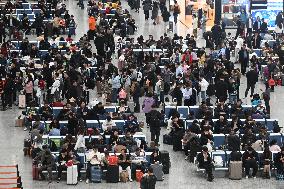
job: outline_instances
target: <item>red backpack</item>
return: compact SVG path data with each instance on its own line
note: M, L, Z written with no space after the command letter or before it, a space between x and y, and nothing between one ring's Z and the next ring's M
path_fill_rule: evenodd
M44 80L40 80L39 83L39 88L42 90L44 90L45 86L45 81Z

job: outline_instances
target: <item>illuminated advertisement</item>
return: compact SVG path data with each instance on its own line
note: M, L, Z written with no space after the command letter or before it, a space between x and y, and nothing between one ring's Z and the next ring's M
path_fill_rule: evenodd
M264 18L268 25L268 28L272 28L275 27L275 21L277 14L281 11L283 11L283 0L267 0L267 9L251 10L251 13L254 20L255 21L257 17L260 17L260 19Z

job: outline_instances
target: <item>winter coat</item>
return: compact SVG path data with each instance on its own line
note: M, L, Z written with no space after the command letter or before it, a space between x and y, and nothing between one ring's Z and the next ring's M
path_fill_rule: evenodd
M156 103L155 102L154 98L150 97L146 97L144 100L143 105L143 112L145 113L149 113L152 109L152 105Z

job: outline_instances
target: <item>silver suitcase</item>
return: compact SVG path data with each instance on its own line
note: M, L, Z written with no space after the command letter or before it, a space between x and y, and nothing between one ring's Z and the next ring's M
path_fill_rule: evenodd
M158 181L162 181L164 180L163 165L161 164L153 164L150 166L153 170L153 172L156 177Z
M74 166L67 167L67 184L70 185L76 185L78 182L78 178L77 165L72 165Z

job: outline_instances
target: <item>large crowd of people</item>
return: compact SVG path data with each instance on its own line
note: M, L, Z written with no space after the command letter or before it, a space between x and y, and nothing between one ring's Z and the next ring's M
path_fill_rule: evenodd
M251 167L253 170L252 177L257 177L257 162L261 161L264 168L265 177L269 179L272 162L271 151L279 151L274 162L279 174L283 174L283 149L276 145L275 141L269 141L267 129L253 119L270 118L270 92L278 92L275 86L284 83L283 73L284 55L283 12L278 13L276 20L277 33L269 31L265 20L259 18L252 20L243 9L237 21L236 36L226 32L224 21L218 19L210 31L205 31L203 14L193 16L193 33L182 36L165 32L158 40L151 35L131 38L137 29L135 21L128 10L123 8L120 1L107 2L97 2L90 0L87 5L89 27L88 32L81 37L79 41L73 41L72 36L76 35L76 23L73 15L69 15L65 5L57 1L40 1L31 9L41 9L40 14L35 14L35 19L31 21L25 12L20 20L15 12L23 6L18 0L14 3L8 1L0 10L0 39L1 44L0 63L0 74L2 78L0 88L3 112L15 104L26 108L24 122L25 129L31 133L32 155L36 164L40 164L39 173L41 179L45 179L44 170L48 170L48 180L52 182L52 171L56 166L57 174L57 182L61 180L62 171L66 170L70 161L77 165L78 180L82 181L81 171L84 167L78 154L86 153L87 164L86 169L86 184L93 180L91 173L97 168L107 170L109 165L118 165L119 173L128 172L129 181L137 179L136 170L140 170L144 173L148 172L148 176L142 178L141 183L147 183L154 187L156 181L151 164L158 164L162 162L165 170L170 167L160 158L159 147L160 130L165 124L173 141L174 151L184 150L187 159L193 162L196 157L200 167L206 169L209 181L213 180L213 160L208 152L213 143L213 134L228 134L225 149L235 152L245 150L244 154L236 159L243 162L247 178ZM168 23L171 14L163 0L159 2L132 0L127 4L138 13L142 5L146 21L151 17L154 25L159 24L158 15L160 11L164 22ZM135 113L145 112L146 121L145 126L150 127L151 137L149 144L143 140L134 140L134 136L143 130L141 120ZM190 111L188 117L183 117L175 108L167 116L164 111L165 106L183 106L190 106L200 105L197 113ZM66 136L59 147L52 143L44 144L43 135L56 136ZM176 0L171 10L176 25L181 10ZM261 140L265 152L260 159L253 145ZM98 120L99 128L87 128L87 120ZM255 89L256 84L261 80L266 85L260 95ZM244 111L242 104L246 102L249 91L252 108ZM247 82L245 93L240 93L241 77L246 77ZM103 108L108 104L117 106L116 111L110 113ZM186 131L183 119L195 120L190 128ZM110 152L120 153L117 161L112 164ZM139 161L147 152L151 152L150 162ZM29 39L33 32L35 28L37 43L32 43ZM124 120L123 130L117 126L115 120ZM55 116L52 109L61 107L60 113ZM79 0L78 5L84 10L84 2ZM59 121L67 121L67 125L62 127ZM57 158L53 156L53 151L59 151ZM68 38L63 36L68 29ZM91 94L95 94L95 98L90 98ZM89 136L89 140L85 140L84 136ZM92 140L92 136L97 136L96 140ZM218 119L215 123L211 119Z

